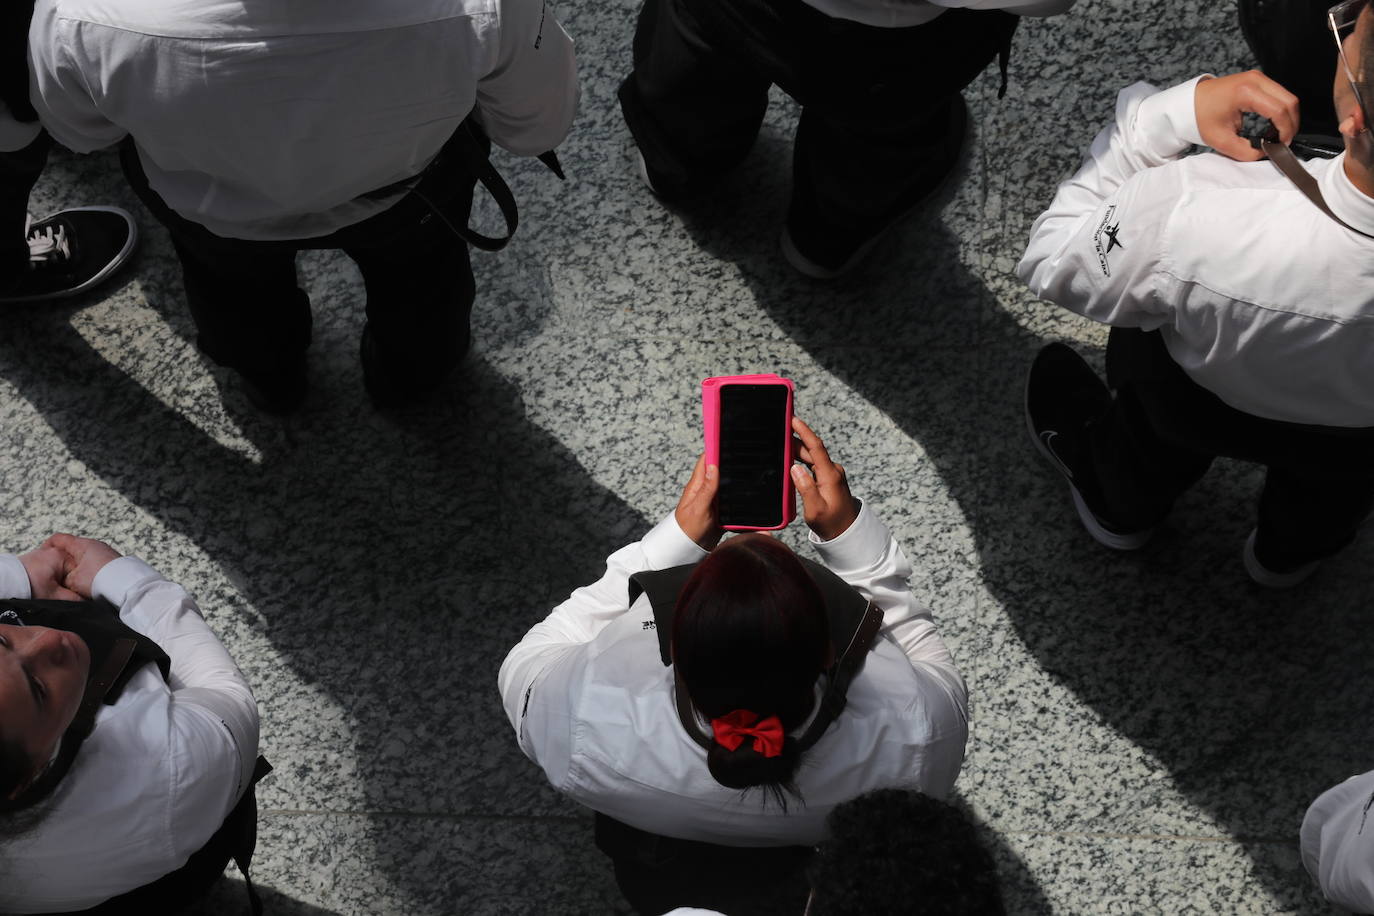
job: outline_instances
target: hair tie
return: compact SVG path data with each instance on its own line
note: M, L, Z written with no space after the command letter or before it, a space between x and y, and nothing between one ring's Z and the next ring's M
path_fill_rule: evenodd
M715 741L729 751L735 751L748 736L754 739L754 749L767 759L781 755L785 736L780 719L775 714L762 719L752 711L741 709L711 720Z

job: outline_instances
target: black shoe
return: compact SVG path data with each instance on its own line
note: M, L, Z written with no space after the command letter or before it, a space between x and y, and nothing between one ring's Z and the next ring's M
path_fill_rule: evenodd
M91 206L63 210L28 226L27 237L30 252L29 269L16 283L0 292L0 303L19 303L65 298L87 291L113 274L130 257L137 239L136 225L128 212L116 207Z
M360 354L365 388L375 407L385 409L400 408L423 402L439 388L461 361L470 347L470 334L462 341L456 357L449 364L437 367L413 363L402 366L385 360L369 324L365 324L360 341Z
M856 267L889 231L927 203L956 170L968 133L968 110L962 96L956 94L952 100L946 134L950 138L946 152L941 161L932 165L926 178L895 202L892 212L875 232L859 238L846 238L836 235L831 227L818 224L817 220L790 209L780 237L780 246L785 259L802 275L821 280L836 279Z
M252 405L267 414L282 416L296 411L303 403L308 393L308 383L305 360L301 359L298 363L282 370L269 372L239 372L242 390Z
M1111 410L1113 401L1109 389L1078 354L1062 343L1050 343L1038 353L1028 374L1025 389L1025 413L1028 430L1035 446L1066 479L1080 520L1090 535L1105 546L1118 550L1134 550L1143 546L1154 532L1153 528L1129 532L1111 524L1088 504L1095 486L1088 471L1088 444L1086 438L1088 425Z

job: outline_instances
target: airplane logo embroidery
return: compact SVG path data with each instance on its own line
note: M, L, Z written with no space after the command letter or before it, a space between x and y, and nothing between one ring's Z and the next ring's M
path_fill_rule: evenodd
M1103 276L1111 277L1108 255L1115 247L1124 249L1124 245L1119 241L1120 221L1113 222L1116 206L1114 204L1108 207L1093 236L1096 253ZM1107 240L1104 248L1104 236Z
M1124 245L1118 239L1118 234L1120 227L1119 221L1116 225L1103 228L1103 233L1108 237L1108 243L1106 248L1104 254L1108 254L1116 247L1120 247L1124 249Z

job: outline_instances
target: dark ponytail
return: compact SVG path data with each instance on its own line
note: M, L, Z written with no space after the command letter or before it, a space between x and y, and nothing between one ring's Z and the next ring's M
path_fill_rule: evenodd
M0 97L16 120L30 122L37 121L37 114L30 102L29 75L28 34L34 8L34 0L3 0L0 4Z
M785 732L798 728L808 719L815 704L815 683L831 656L824 601L819 590L797 557L786 546L766 536L745 536L728 541L700 563L679 596L675 611L672 639L674 665L696 709L713 721L745 709L761 719L776 716ZM802 756L791 736L784 738L780 754L765 757L756 738L746 738L732 751L714 740L708 752L708 768L715 781L736 790L760 787L785 810L788 796L801 800L794 781Z

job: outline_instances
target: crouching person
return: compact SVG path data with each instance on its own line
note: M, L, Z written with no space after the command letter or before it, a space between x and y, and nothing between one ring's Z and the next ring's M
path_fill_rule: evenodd
M135 557L123 557L101 541L59 534L22 556L0 555L0 689L0 912L172 913L195 901L222 873L230 857L246 869L255 836L256 814L253 786L259 775L257 706L248 684L187 593Z

